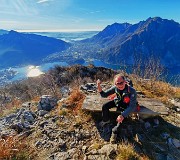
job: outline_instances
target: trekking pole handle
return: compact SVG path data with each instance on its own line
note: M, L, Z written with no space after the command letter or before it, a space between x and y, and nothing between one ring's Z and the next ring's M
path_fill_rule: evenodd
M117 123L117 124L112 130L113 133L116 133L120 125L120 123Z

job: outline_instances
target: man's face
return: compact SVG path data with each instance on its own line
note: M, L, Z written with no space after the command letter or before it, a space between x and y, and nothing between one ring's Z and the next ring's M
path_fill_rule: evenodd
M115 83L116 87L120 90L123 90L125 88L125 84L126 84L124 79L121 77L116 77L115 79Z

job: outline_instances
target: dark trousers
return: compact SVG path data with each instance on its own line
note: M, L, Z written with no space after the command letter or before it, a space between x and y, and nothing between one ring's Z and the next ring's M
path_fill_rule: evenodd
M123 107L123 108L119 107L117 107L113 99L112 101L110 101L106 103L102 106L102 120L105 122L109 120L110 118L110 111L108 111L112 108L116 107L118 111L122 111L120 112L124 111L124 107L125 107L124 104L119 105Z

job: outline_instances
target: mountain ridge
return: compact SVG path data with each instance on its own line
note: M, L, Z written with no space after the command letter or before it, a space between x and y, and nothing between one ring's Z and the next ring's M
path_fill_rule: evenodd
M180 51L180 42L177 40L180 39L180 24L172 20L163 19L159 17L150 18L145 21L141 21L133 25L124 23L122 24L115 23L111 25L109 25L102 31L93 37L79 42L79 46L76 51L84 45L87 47L83 51L84 55L79 56L99 59L112 63L119 63L123 61L126 64L132 65L136 61L133 57L142 57L142 59L147 59L152 56L159 58L161 62L165 67L170 65L175 66L180 64L180 56L178 56ZM123 26L123 24L126 24L123 29L119 27L114 26ZM112 35L109 33L113 33Z
M2 62L0 67L9 66L14 66L24 64L36 64L41 62L42 58L44 58L50 54L64 50L70 46L70 44L65 42L64 41L49 37L45 36L42 36L34 34L29 34L21 33L11 30L13 31L10 31L6 34L0 35L0 59Z
M111 64L118 64L122 63L129 65L133 65L137 61L137 57L141 59L144 63L142 64L143 66L150 57L155 57L160 60L160 63L165 66L180 66L180 58L179 54L180 50L180 24L173 20L163 19L159 17L150 18L150 17L147 19L139 22L135 24L123 23L114 23L106 27L101 31L97 34L90 38L85 39L80 41L76 41L69 43L52 38L48 40L48 43L42 43L43 39L45 41L48 37L31 34L26 34L20 33L13 31L9 31L9 33L0 36L0 60L3 62L1 66L13 65L36 62L37 63L43 62L61 61L78 63L80 58L82 60L94 59L98 59ZM31 49L32 50L31 46L34 46L35 53L33 53L34 58L31 57L32 53L26 52L24 53L25 50L23 46ZM6 44L12 43L9 45L5 45L3 37L6 37L7 41ZM58 48L58 43L60 44L62 41L62 48ZM15 57L16 60L11 60L7 57ZM28 56L24 56L24 54L30 55L30 60ZM41 51L37 52L40 47ZM27 40L21 40L25 38Z

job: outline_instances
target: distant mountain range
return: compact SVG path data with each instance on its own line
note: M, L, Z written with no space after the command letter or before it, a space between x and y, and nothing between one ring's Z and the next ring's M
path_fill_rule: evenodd
M77 52L79 53L79 57L100 59L107 62L112 63L120 64L121 63L130 64L134 64L136 60L141 58L141 60L146 61L150 57L155 57L160 60L163 65L168 66L180 66L180 24L172 20L163 19L159 17L149 18L145 21L141 21L136 24L121 23L123 24L116 23L107 26L104 30L100 32L96 35L91 38L78 42L71 48L67 49L70 54L70 51Z
M42 59L49 55L50 54L62 51L66 49L70 46L70 44L58 39L38 35L34 34L27 34L21 33L14 31L9 31L0 30L0 63L0 68L4 67L3 68L11 66L34 64L38 64L42 62Z
M37 63L48 61L64 61L70 63L82 63L88 59L97 59L113 64L126 64L130 65L134 64L137 60L141 59L142 63L146 63L149 57L156 57L165 66L180 66L180 24L172 20L163 19L159 17L155 17L153 18L149 18L136 24L122 23L123 24L116 23L109 25L103 30L97 34L90 38L84 40L67 43L61 40L40 35L19 33L14 31L7 32L3 30L0 30L0 56L1 66L7 66L23 64Z

